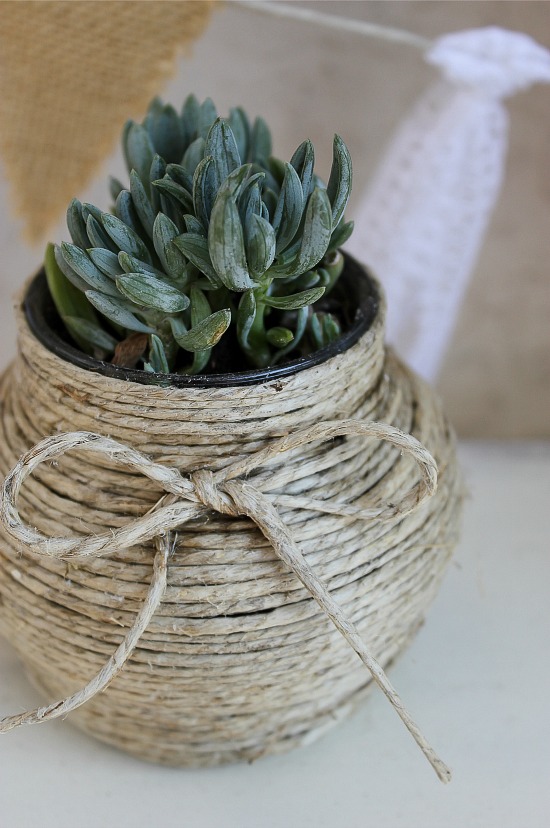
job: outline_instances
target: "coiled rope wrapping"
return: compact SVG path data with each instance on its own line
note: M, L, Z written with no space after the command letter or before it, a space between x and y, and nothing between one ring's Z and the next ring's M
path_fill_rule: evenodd
M352 706L371 678L346 642L311 598L312 590L288 558L286 565L278 558L276 531L297 543L307 570L368 644L368 652L382 664L388 664L415 631L436 589L455 540L461 496L452 438L432 393L383 349L383 310L368 333L346 353L286 379L258 386L220 389L165 389L139 386L93 375L58 359L35 341L20 313L20 356L2 381L2 470L7 473L22 453L50 432L72 430L101 432L152 457L156 464L195 473L183 480L196 503L207 503L225 516L187 502L193 519L181 526L168 562L166 590L129 660L105 693L94 697L74 714L75 722L102 739L147 759L174 764L208 765L281 751L310 739ZM71 557L70 540L56 547L66 560L18 552L18 545L4 532L0 564L0 627L20 652L35 683L58 698L76 692L101 669L141 612L152 578L152 541L138 542L127 533L124 549L115 537L106 557ZM149 511L148 522L161 513L168 529L170 511L184 508L173 487L168 504L157 482L146 481L137 468L120 467L109 453L84 453L81 434L80 452L59 457L55 466L38 465L20 493L18 508L23 521L48 536L92 536L120 528ZM409 511L421 489L417 464L397 437L396 428L412 434L433 453L440 469L438 492L419 508ZM157 551L157 576L164 579L168 537ZM260 449L286 434L284 455ZM346 418L359 425L355 432L343 422L332 432L323 422ZM248 475L248 483L228 481L229 469ZM232 516L252 513L264 535L249 521ZM430 756L441 777L447 770ZM373 420L385 421L390 427L368 425ZM300 446L299 435L308 434L308 444ZM269 491L277 512L261 491Z

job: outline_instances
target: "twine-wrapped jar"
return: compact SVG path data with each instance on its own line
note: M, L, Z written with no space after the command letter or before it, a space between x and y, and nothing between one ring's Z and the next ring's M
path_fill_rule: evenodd
M248 482L268 494L306 561L382 665L392 661L415 633L437 589L455 542L462 495L452 435L434 393L384 347L384 306L377 283L349 262L347 278L366 280L374 317L365 333L345 351L290 374L250 385L159 387L103 376L61 359L38 341L19 306L19 355L1 380L0 469L5 475L29 448L48 435L78 430L108 436L186 474L201 469L222 470L279 438L327 421L348 420L385 423L415 437L434 456L439 468L438 492L407 515L387 507L400 502L419 482L416 461L391 442L351 435L312 442L279 455L249 475ZM162 600L126 664L104 693L95 696L71 715L70 721L102 740L148 760L175 765L212 765L285 751L315 737L353 708L372 676L307 590L252 521L197 506L198 516L180 526L167 566L167 585ZM142 608L152 577L153 539L100 556L60 560L20 546L3 528L0 547L0 629L17 650L32 680L51 699L74 693L102 668ZM22 489L17 506L23 521L45 535L93 536L125 525L153 509L165 492L137 471L120 466L112 456L76 451L36 468ZM308 498L342 506L338 514L307 507ZM362 511L378 507L382 517L365 520Z

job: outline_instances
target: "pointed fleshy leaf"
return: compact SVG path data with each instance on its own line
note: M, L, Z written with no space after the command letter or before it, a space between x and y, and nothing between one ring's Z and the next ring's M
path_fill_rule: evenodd
M166 165L164 161L159 155L155 155L152 162L149 172L149 188L146 187L146 193L149 197L154 215L155 217L161 208L160 201L160 193L156 188L152 186L152 182L163 179L166 173Z
M106 275L113 278L122 273L123 269L120 264L117 256L113 251L98 247L87 249L88 255L94 264Z
M170 371L163 343L157 335L152 334L150 338L149 363L153 372L160 373L169 373Z
M231 319L231 311L228 309L223 309L212 314L200 322L193 328L185 333L178 333L172 328L176 340L183 349L191 352L198 351L203 351L214 346L225 332L229 326Z
M206 233L205 229L203 225L194 215L190 214L185 214L183 217L186 227L187 233L197 234L206 237Z
M134 168L141 180L147 192L149 191L149 173L155 152L153 144L147 130L141 125L130 121L123 135L123 150L126 161L128 173Z
M174 239L174 243L193 265L207 277L214 286L220 286L222 283L213 266L210 256L208 240L205 236L194 233L186 233L180 235Z
M215 174L214 184L217 191L223 182L231 172L241 165L241 161L234 135L231 128L227 122L219 117L213 124L209 131L206 139L205 156L212 156L213 162L213 170Z
M150 254L145 244L138 235L134 231L115 216L108 213L102 213L102 225L112 240L118 245L119 249L144 261L150 261Z
M185 189L188 193L192 193L192 175L188 173L186 169L179 164L169 164L166 168L166 173L168 177Z
M249 274L245 250L243 231L235 199L228 188L222 188L219 192L212 210L208 238L208 244L212 263L217 274L225 286L232 290L242 291L256 286Z
M155 151L168 163L174 162L179 163L183 156L185 147L183 126L181 120L173 106L161 104L156 110L151 108L145 120L144 125L150 136Z
M162 194L166 194L176 201L185 211L193 210L193 199L190 192L167 176L163 177L165 178L152 182L154 187Z
M273 218L271 223L277 235L276 248L277 253L284 250L290 243L294 237L300 224L304 206L304 199L302 187L298 174L291 164L286 163L284 177Z
M91 247L101 248L109 250L114 253L118 252L118 247L113 241L93 215L88 214L86 224L87 233L89 240L88 249Z
M115 281L121 294L139 306L151 308L168 313L177 313L186 309L189 305L188 297L172 286L153 276L139 273L130 273L119 276Z
M332 252L340 248L350 237L354 228L354 221L344 223L340 223L332 233L330 243L326 253Z
M332 226L336 227L342 217L351 192L352 178L352 165L350 153L345 143L339 135L335 135L333 146L333 161L329 181L327 187L327 194L331 203L332 215Z
M66 217L68 229L74 244L84 250L90 246L90 242L87 235L86 226L86 221L82 214L82 203L77 199L73 199L70 203L68 208Z
M191 321L192 329L211 315L212 311L209 303L204 293L195 285L193 285L190 292L191 308ZM188 373L196 374L203 370L209 360L212 348L194 351L192 364Z
M267 341L276 348L283 348L289 345L294 340L294 334L290 329L277 326L267 330L266 335Z
M250 348L249 335L256 316L257 306L255 295L253 290L247 290L242 295L239 304L237 314L237 337L240 344L245 352Z
M129 330L144 333L154 333L154 330L140 321L126 306L124 302L104 295L96 291L91 290L86 292L86 296L94 307L108 319L117 325Z
M127 273L141 273L154 276L161 279L165 278L165 274L161 271L157 269L152 265L126 253L121 251L118 255L118 261L123 271Z
M238 107L230 110L228 121L233 133L241 162L247 159L248 148L250 135L250 126L246 114L242 108Z
M182 165L189 175L193 175L197 166L204 156L205 140L203 137L198 137L190 144L186 151L182 160Z
M84 318L76 316L67 316L64 321L74 339L75 334L95 348L100 349L109 353L113 352L117 344L117 340L94 321ZM87 306L91 307L88 301Z
M112 280L99 270L89 257L87 253L75 245L63 242L61 246L62 255L65 261L73 271L86 282L89 287L111 296L118 296L118 291Z
M172 244L175 238L180 235L180 231L176 225L163 213L159 213L155 219L153 231L153 241L156 252L162 264L166 271L173 279L180 279L185 272L185 261L179 249Z
M135 209L130 191L123 189L119 194L115 203L114 212L117 218L137 235L140 236L142 230L137 213ZM133 171L135 176L135 171Z
M212 208L219 186L216 182L216 177L213 158L209 155L202 159L196 168L193 178L193 205L194 213L205 226L208 226Z
M301 243L296 262L296 274L301 273L314 268L323 257L329 244L332 230L332 215L331 206L326 190L316 187L309 198L306 210Z
M130 191L135 211L144 229L150 238L152 238L153 226L155 214L141 180L133 169L130 174Z
M119 194L125 188L121 181L114 176L109 176L109 190L111 197L114 203Z
M266 164L272 153L272 142L270 130L263 118L257 117L254 122L251 133L248 160L264 164Z
M313 184L313 173L315 157L313 144L310 140L306 140L299 146L293 155L290 162L298 174L300 179L304 196L304 200L308 198L312 190Z
M87 339L79 334L66 320L76 316L92 322L97 320L96 313L80 289L72 284L58 265L56 259L54 246L49 243L46 249L44 264L49 291L59 314L77 345L88 354L92 352Z
M199 107L197 122L198 135L205 139L213 123L217 117L217 111L213 101L208 97Z
M70 283L72 285L81 292L84 292L90 288L89 284L78 275L68 264L65 260L60 246L54 244L54 258L58 268Z
M198 121L200 107L199 102L195 95L191 94L185 100L182 108L181 119L185 145L188 146L197 136L196 132Z
M317 301L325 292L325 288L321 287L303 291L298 293L285 296L277 296L279 297L269 296L265 297L264 301L266 305L274 308L286 310L293 310L308 306Z
M276 241L275 232L270 223L258 215L252 214L249 219L245 228L246 246L246 257L248 264L249 271L254 278L258 278L265 273L272 263L275 257L276 247Z

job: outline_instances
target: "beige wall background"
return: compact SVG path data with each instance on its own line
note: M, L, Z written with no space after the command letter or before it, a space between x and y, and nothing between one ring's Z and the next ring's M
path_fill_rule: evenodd
M191 90L201 97L211 96L223 115L231 105L242 104L252 114L261 114L272 124L277 154L287 157L306 136L315 142L320 174L329 173L333 131L338 130L348 142L355 162L354 192L348 215L352 215L392 130L435 75L414 49L257 14L229 2L213 16L210 26L191 54L180 62L175 77L161 93L177 105ZM550 436L550 88L541 85L510 100L511 130L506 182L468 292L438 385L449 413L461 435L493 437ZM344 1L298 3L325 12L402 27L428 37L462 29L496 25L525 32L550 48L550 5L546 2L469 2L465 0L406 2ZM11 298L41 263L43 245L32 248L22 241L20 224L9 211L10 197L4 171L0 169L0 347L0 368L7 364L16 350ZM123 177L123 163L116 148L90 186L75 194L106 209L109 201L105 180L107 172ZM68 237L62 219L50 235L55 241Z

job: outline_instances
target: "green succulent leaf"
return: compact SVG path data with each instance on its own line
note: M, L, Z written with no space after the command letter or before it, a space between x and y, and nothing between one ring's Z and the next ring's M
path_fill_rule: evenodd
M155 217L155 213L152 207L145 189L140 178L133 169L130 174L130 192L135 210L144 229L150 238L152 238L153 229L153 225Z
M323 257L330 242L332 227L332 216L331 205L327 193L324 189L316 187L309 198L305 214L305 218L300 248L296 260L296 274L313 269Z
M290 163L294 168L299 176L301 183L304 196L304 200L308 198L312 190L313 182L313 173L315 157L313 144L310 140L306 140L298 147L291 159Z
M341 222L332 233L330 243L326 253L332 252L343 246L350 237L354 228L354 222L352 221L345 223Z
M179 116L172 105L164 105L159 101L160 107L150 107L148 114L144 121L144 125L148 132L155 150L168 163L181 161L185 147L185 138L183 125Z
M196 126L198 122L200 107L199 102L194 94L190 94L185 100L182 108L181 119L185 145L187 146L197 137L196 130Z
M150 261L150 254L145 244L137 234L136 232L126 225L118 218L108 213L102 213L102 225L112 240L118 245L119 249L144 261Z
M217 117L217 111L213 102L209 97L200 105L197 120L197 129L199 136L206 139L211 126Z
M258 278L264 274L268 269L272 263L275 257L276 247L276 239L275 232L270 223L258 215L252 214L249 218L245 228L246 252L246 256L250 272L254 278Z
M114 278L123 272L123 269L120 264L117 255L111 251L100 247L95 247L87 250L88 255L94 264L107 276Z
M185 214L183 217L186 227L187 232L190 233L195 234L206 237L206 232L204 227L202 223L194 215L190 214Z
M70 332L73 338L81 338L94 348L102 350L108 353L112 353L117 345L117 340L106 331L95 321L85 318L77 316L66 316L63 320ZM92 307L87 303L88 307Z
M57 245L54 245L54 256L57 266L62 273L72 286L80 291L84 292L89 289L90 285L77 274L68 264L64 258L61 248Z
M164 346L160 338L153 333L150 338L149 363L153 372L158 373L169 373L170 369L168 363Z
M214 180L217 191L228 175L241 165L241 160L233 132L229 124L225 120L218 118L213 124L209 131L206 141L205 152L205 156L212 156L213 160L213 169L215 173Z
M150 308L168 313L177 313L186 309L189 305L188 297L175 288L163 281L153 276L139 273L129 273L117 277L116 284L121 294L139 306Z
M244 161L247 157L250 135L250 126L247 115L242 108L238 107L230 110L228 121L234 136L240 159Z
M294 237L299 227L303 211L304 203L303 191L299 176L291 164L286 163L283 181L271 223L277 235L276 248L277 253L285 249Z
M104 230L103 228L93 215L89 214L87 216L86 225L87 233L89 240L88 248L92 247L108 249L113 252L118 252L118 247Z
M257 306L255 295L253 290L247 290L242 295L239 304L237 314L237 337L242 346L245 351L250 347L249 336L256 316Z
M92 352L86 337L79 335L78 331L66 320L75 317L79 317L91 322L95 322L97 318L94 310L79 287L74 285L67 277L56 261L56 252L53 244L48 244L46 250L44 264L48 286L56 308L61 318L68 328L76 343L87 353Z
M149 186L145 187L146 192L150 199L153 212L156 215L159 211L161 207L161 195L158 189L152 186L153 182L160 180L165 176L167 167L164 161L159 155L155 155L152 162L149 172Z
M148 132L143 126L131 121L127 123L123 136L123 150L127 166L129 172L134 168L143 183L147 192L149 189L149 173L155 152L154 147Z
M228 309L223 309L212 314L200 322L190 330L184 333L176 333L173 325L172 329L176 340L182 349L192 352L199 351L203 351L212 347L216 344L227 329L231 321L231 311Z
M242 291L256 286L250 277L246 257L243 231L235 198L238 189L244 178L244 171L247 167L241 167L228 177L220 189L212 209L208 239L210 255L214 269L225 286L232 290Z
M111 296L117 296L118 292L112 280L108 277L94 264L85 251L75 245L63 242L61 246L62 254L65 261L70 268L87 283L87 286Z
M155 276L161 279L165 278L165 275L162 271L158 270L152 265L126 253L122 251L118 255L118 261L123 271L127 273L141 273Z
M168 275L174 279L178 280L185 276L186 271L185 260L180 251L173 243L176 238L180 235L180 230L165 214L159 213L155 220L153 230L153 241L156 252L160 260Z
M86 221L82 214L82 205L79 200L73 199L69 205L66 216L67 224L73 243L85 251L90 245L90 241L87 234L86 227Z
M333 146L333 161L329 181L327 187L327 193L332 209L332 226L336 227L342 217L351 192L352 176L352 165L350 153L345 143L339 135L335 135Z
M185 189L190 195L192 191L193 177L181 164L168 164L166 167L166 175L176 183Z
M86 291L86 296L94 307L108 319L115 324L132 331L143 333L155 333L154 329L144 324L127 308L125 303L119 299L115 299L93 290Z
M210 305L204 293L195 284L191 288L190 298L191 300L191 321L192 329L209 317L212 312ZM210 358L212 348L206 348L208 349L195 351L193 354L193 361L188 373L196 374L203 370Z
M322 287L302 291L298 293L285 296L267 296L264 300L266 305L275 308L286 310L293 310L308 306L319 300L326 289Z
M294 334L290 329L276 326L266 331L266 338L270 344L277 348L284 348L292 342L294 338Z
M155 188L163 194L166 194L174 199L187 212L193 210L193 198L190 192L180 184L174 181L169 177L167 176L162 179L152 182L154 188Z
M222 284L213 266L210 256L208 241L205 236L194 233L186 233L180 235L174 239L174 243L196 268L202 272L216 288Z
M257 117L254 122L251 133L248 160L266 164L272 153L272 140L269 128L263 118Z
M186 151L182 160L182 165L187 173L192 176L197 166L204 156L205 140L203 137L198 137L190 144Z
M114 203L119 193L125 188L121 181L113 176L109 176L109 190L111 197Z
M114 211L116 216L139 237L142 230L130 191L124 189L119 194L116 201Z
M213 205L219 185L216 184L216 177L213 157L209 155L201 160L196 168L193 179L193 205L195 214L204 226L208 226Z

